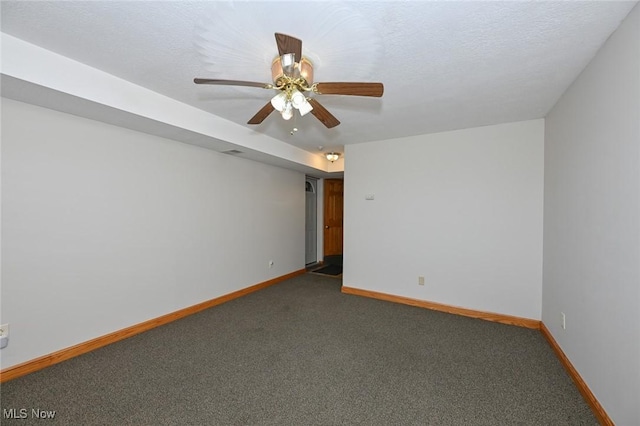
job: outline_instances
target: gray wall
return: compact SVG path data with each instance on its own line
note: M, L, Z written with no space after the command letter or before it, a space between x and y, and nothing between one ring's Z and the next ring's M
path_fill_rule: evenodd
M345 156L344 285L352 287L484 311L540 320L541 310L542 255L542 224L544 120L527 121L347 146ZM425 286L418 285L418 276L425 276ZM366 200L367 194L374 194L374 200Z
M579 77L560 99L546 118L545 153L543 320L561 347L615 423L621 425L640 425L640 105L640 7L636 6ZM566 331L561 328L561 311L566 315Z
M2 99L2 322L11 324L9 346L2 350L2 369L51 352L304 268L304 174L291 171L7 99ZM275 262L273 269L268 267L269 259Z

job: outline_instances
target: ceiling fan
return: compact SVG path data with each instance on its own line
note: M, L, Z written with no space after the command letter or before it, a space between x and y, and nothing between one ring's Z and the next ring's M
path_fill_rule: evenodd
M295 109L303 116L310 112L329 129L341 124L339 120L325 108L313 97L307 97L305 93L320 95L326 94L359 96L382 97L384 89L382 83L352 82L337 82L313 83L313 65L308 59L302 56L302 41L294 37L279 33L274 33L279 54L274 60L271 67L273 83L263 83L247 81L216 79L195 78L193 83L200 84L225 85L255 87L267 89L274 89L279 92L247 122L250 124L260 124L275 110L279 111L285 120L292 118Z

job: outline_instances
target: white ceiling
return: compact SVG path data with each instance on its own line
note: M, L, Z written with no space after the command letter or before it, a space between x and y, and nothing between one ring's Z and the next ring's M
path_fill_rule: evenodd
M442 2L410 1L333 2L279 1L245 2L53 1L49 2L1 1L1 28L2 32L60 54L307 151L318 153L318 148L342 150L343 145L543 117L637 2L559 2ZM314 62L315 81L379 81L385 84L384 98L371 98L323 95L316 98L343 123L334 129L327 129L310 114L295 119L299 132L291 136L291 124L274 113L258 127L245 124L275 93L269 90L243 87L201 86L193 84L193 77L218 78L270 82L270 62L277 54L274 32L282 32L303 39L303 54Z

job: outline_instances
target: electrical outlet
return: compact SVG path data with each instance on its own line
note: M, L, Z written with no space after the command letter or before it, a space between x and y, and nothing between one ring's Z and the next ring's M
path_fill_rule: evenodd
M562 311L561 314L561 325L563 330L566 330L566 317L564 313Z
M272 260L271 259L268 263L268 267L271 268L274 266L274 261Z
M421 286L425 285L425 277L423 276L419 276L418 279L418 285L422 285Z

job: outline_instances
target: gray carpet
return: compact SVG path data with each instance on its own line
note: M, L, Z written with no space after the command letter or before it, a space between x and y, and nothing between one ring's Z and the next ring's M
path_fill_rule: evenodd
M29 416L24 420L2 419L2 424L143 425L466 425L597 425L597 421L539 331L503 325L340 293L340 279L307 274L1 385L2 410L28 408ZM53 422L30 418L32 408L57 411Z

